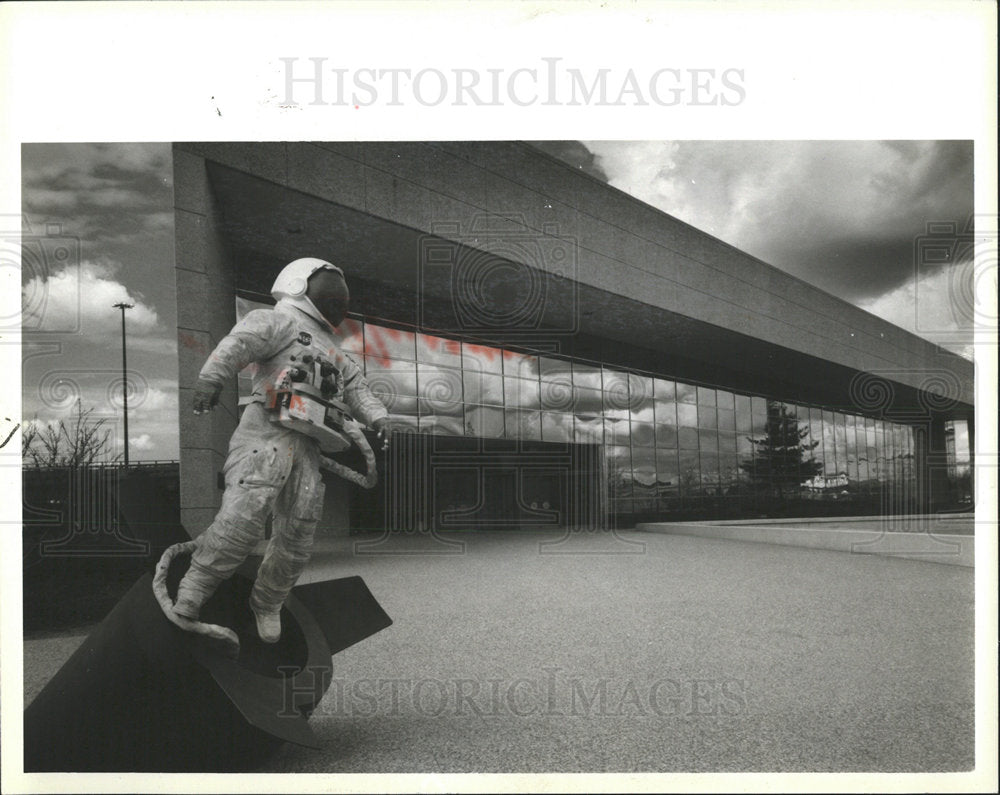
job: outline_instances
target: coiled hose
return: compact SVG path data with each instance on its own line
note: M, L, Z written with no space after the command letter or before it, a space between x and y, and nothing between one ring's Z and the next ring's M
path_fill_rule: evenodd
M167 619L183 630L200 635L213 642L223 654L234 659L239 656L240 644L237 634L231 629L219 625L206 623L186 618L175 613L173 609L174 604L169 594L167 586L167 575L173 559L178 555L193 552L198 544L195 540L176 544L166 549L156 566L152 586L154 595Z
M378 483L378 476L375 455L359 424L353 421L344 422L343 428L344 432L358 448L365 458L366 474L364 475L324 456L321 466L340 477L365 489L372 489Z

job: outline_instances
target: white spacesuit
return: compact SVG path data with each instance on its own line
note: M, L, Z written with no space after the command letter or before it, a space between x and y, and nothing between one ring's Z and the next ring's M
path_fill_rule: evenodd
M208 410L217 401L222 385L248 365L254 363L252 399L231 439L224 469L225 489L221 507L212 525L198 539L188 572L179 585L174 611L185 618L197 619L201 607L221 583L239 567L264 534L266 518L273 512L272 536L259 569L250 600L262 641L275 642L280 638L280 609L309 558L315 528L322 514L324 487L320 471L320 443L315 439L275 423L265 401L283 371L308 357L321 357L333 363L342 377L343 393L339 396L359 421L375 428L386 445L388 432L386 408L371 392L358 366L336 347L331 328L341 322L349 298L341 270L322 260L309 258L293 261L281 271L272 289L276 307L251 311L217 346L200 372L194 406L196 414Z

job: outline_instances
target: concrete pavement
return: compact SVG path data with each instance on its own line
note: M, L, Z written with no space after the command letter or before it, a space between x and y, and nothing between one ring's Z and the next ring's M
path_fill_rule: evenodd
M326 539L318 543L306 580L360 574L395 622L392 627L334 657L334 683L311 720L324 751L287 746L260 767L265 772L922 771L960 771L973 766L973 570L918 561L726 540L633 532L599 536L493 532L392 539ZM25 646L26 690L45 684L39 661L72 652L78 639L28 641Z

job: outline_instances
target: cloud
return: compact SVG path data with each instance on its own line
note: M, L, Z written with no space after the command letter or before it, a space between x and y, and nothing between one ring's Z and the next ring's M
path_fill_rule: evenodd
M84 261L77 266L71 265L51 274L45 274L40 267L31 275L31 270L26 268L27 281L22 286L23 325L27 329L38 331L77 329L89 335L101 335L120 332L120 311L114 308L114 304L122 302L133 304L133 308L125 311L128 333L141 336L151 334L158 330L159 319L155 308L143 302L142 294L130 292L126 286L113 277L118 268L107 263Z
M893 324L938 343L943 347L971 360L973 356L973 342L972 317L963 297L971 294L967 281L971 278L972 268L970 262L958 262L944 269L924 274L919 278L911 280L884 294L860 303L861 308Z
M165 144L25 144L22 148L22 208L29 217L43 223L62 220L65 232L92 241L114 239L139 231L154 232L163 230L163 208L172 205L172 172L170 166L170 146Z
M934 141L729 142L695 141L617 142L584 142L610 184L775 266L852 302L873 297L902 285L913 270L913 241L931 221L954 221L962 225L972 212L972 147L970 142Z
M148 451L155 448L150 434L145 433L138 436L130 436L129 442L130 452L135 451ZM123 450L124 447L124 439L119 439L116 445Z

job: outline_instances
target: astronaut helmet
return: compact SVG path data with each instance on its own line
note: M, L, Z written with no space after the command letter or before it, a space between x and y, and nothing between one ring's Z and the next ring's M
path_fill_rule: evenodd
M286 265L277 277L271 289L272 296L276 299L295 306L319 322L332 328L341 322L343 315L346 311L346 303L341 304L341 300L334 300L328 305L322 300L319 307L309 296L309 280L315 273L324 270L339 274L343 280L344 274L340 268L324 260L316 258L300 258Z
M286 265L278 275L271 289L271 294L275 299L288 298L295 299L305 297L308 289L308 281L310 276L317 271L323 269L331 270L344 275L340 268L324 260L310 257L295 260Z

